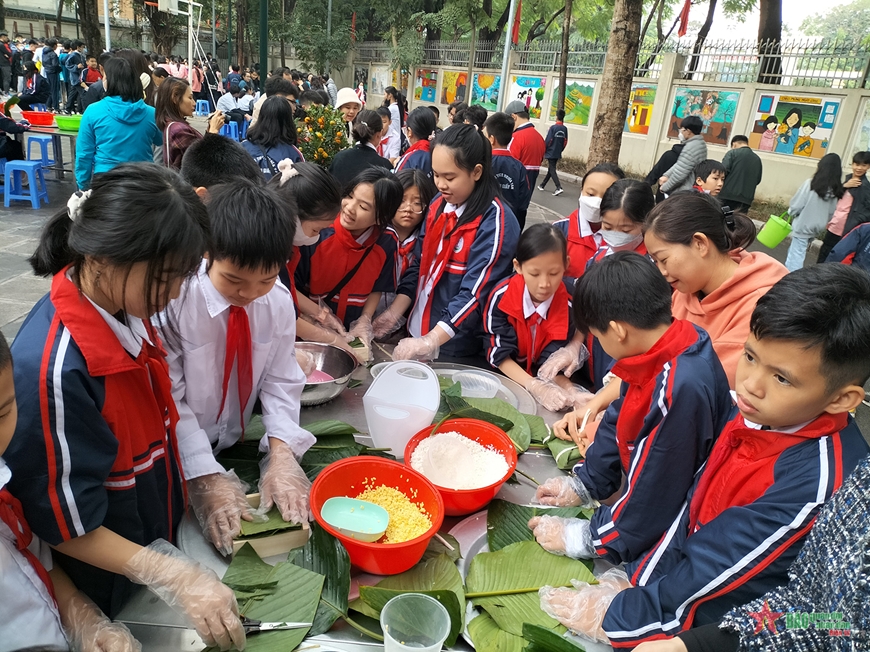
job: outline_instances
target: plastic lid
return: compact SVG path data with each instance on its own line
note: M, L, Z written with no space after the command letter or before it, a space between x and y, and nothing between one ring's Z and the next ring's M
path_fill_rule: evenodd
M494 398L502 386L501 382L493 375L487 372L483 371L462 370L453 374L452 381L460 383L463 396L474 398Z
M412 361L397 361L389 364L381 370L366 393L365 398L375 398L382 402L390 403L397 406L415 406L435 411L440 403L440 389L437 376L433 370L423 363Z

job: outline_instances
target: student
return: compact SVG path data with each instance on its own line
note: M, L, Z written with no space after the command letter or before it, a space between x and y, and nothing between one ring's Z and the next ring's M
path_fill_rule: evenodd
M397 247L397 236L388 226L401 203L403 195L402 185L389 170L374 167L361 173L346 187L339 215L334 221L333 226L320 232L318 244L301 248L301 259L296 271L296 286L315 303L324 302L347 328L349 338L360 337L368 347L372 338L372 320L382 293L395 291L395 259Z
M300 92L297 86L284 76L280 74L268 77L264 86L264 92L254 104L249 129L253 127L259 119L263 105L267 99L274 96L278 96L283 98L289 103L291 110L291 115L295 116L296 101L300 98Z
M202 197L206 197L208 188L241 178L258 182L263 182L263 174L253 159L239 143L218 134L206 133L203 137L192 143L183 155L180 174L196 191Z
M807 249L810 243L825 227L832 217L839 201L845 192L842 182L842 165L840 157L836 154L827 154L819 160L815 174L804 182L792 198L789 204L788 213L793 217L791 239L785 265L790 272L804 267Z
M855 154L852 161L852 172L843 184L843 188L847 190L839 201L824 236L817 260L818 263L824 262L830 252L843 236L859 225L870 220L870 181L865 177L870 165L870 151L862 151Z
M646 258L631 252L619 252L595 265L579 280L574 296L574 317L578 330L594 335L609 356L617 361L612 373L623 380L619 399L610 405L594 441L585 453L585 460L574 466L574 476L554 478L539 487L536 497L542 504L591 508L617 493L619 499L611 505L598 507L590 520L544 516L531 519L529 526L545 549L578 558L602 557L615 565L635 561L658 540L679 513L696 474L706 461L717 435L728 421L731 408L727 379L705 332L687 321L672 318L668 284ZM553 426L554 435L570 441L568 430L578 427L579 414L575 412Z
M390 141L390 134L391 116L389 108L381 106L377 108L376 112L381 116L383 127L381 139L377 149L379 156L386 158L385 154L388 150L388 145Z
M652 187L656 187L656 193L655 195L656 203L663 201L666 197L661 191L659 180L666 171L671 168L678 159L685 145L682 141L674 144L671 148L663 153L645 178L645 182Z
M513 129L513 119L505 113L497 112L488 117L484 125L484 133L492 147L492 170L501 189L502 197L506 204L511 208L519 223L521 232L525 225L525 221L532 194L525 168L521 162L513 156L507 146L511 141Z
M438 124L440 120L440 111L437 106L433 105L425 105L428 109L432 111L435 117L436 122L435 135L441 132L442 130Z
M568 132L564 124L565 110L559 109L556 113L556 123L549 128L545 141L546 148L544 157L548 162L548 171L543 182L538 187L539 190L544 191L548 181L552 178L556 187L552 195L557 196L562 194L563 190L558 175L557 169L558 161L562 158L562 154L567 144L568 138Z
M383 131L383 124L381 118L377 112L369 110L363 110L356 117L353 129L354 146L343 150L336 154L331 162L329 170L342 187L350 183L363 172L374 167L391 170L392 166L391 162L377 153Z
M526 104L519 100L514 100L505 107L505 112L512 117L515 123L513 138L509 144L509 148L514 156L522 162L526 168L527 172L529 187L534 188L538 179L541 163L545 155L546 147L544 140L530 121L530 115Z
M411 145L405 153L396 161L394 171L398 172L407 169L421 169L431 180L432 174L430 146L431 147L430 139L434 134L436 123L434 114L427 107L418 107L409 114L405 127L407 136Z
M296 221L273 191L246 180L238 180L209 189L208 209L211 235L210 247L198 270L183 286L180 297L167 307L164 322L177 324L180 338L168 344L167 359L172 380L172 393L179 413L178 444L191 504L207 538L225 555L232 553L232 541L240 532L240 519L251 520L242 481L222 467L214 456L242 438L256 402L260 400L266 433L258 449L266 454L259 483L260 509L265 512L275 503L285 521L302 522L307 519L309 482L297 461L315 440L299 426L300 397L305 380L294 358L295 314L289 290L276 282L291 250Z
M605 191L600 204L601 227L598 233L601 237L599 248L587 263L587 269L594 263L618 251L634 251L642 255L647 254L644 242L643 226L647 217L654 206L654 199L650 187L644 182L634 179L620 179L614 183Z
M405 125L405 117L407 110L405 99L401 92L393 86L388 86L384 90L383 106L390 110L391 118L388 134L390 139L385 157L393 163L399 156L403 152L402 131Z
M163 132L162 143L162 164L179 171L184 153L191 144L202 137L201 133L187 122L187 118L194 116L195 102L190 84L186 80L170 77L161 87L156 95L155 106L155 124ZM207 133L219 133L224 124L223 112L217 111L208 120Z
M693 171L693 175L695 179L693 187L696 190L710 195L714 197L718 196L723 186L726 174L724 166L718 161L711 159L706 159L696 165Z
M25 73L24 82L24 89L19 98L18 106L21 111L32 110L32 104L46 104L50 97L51 90L48 81L41 76L35 65L31 62L27 62L24 66Z
M102 79L99 81L92 83L84 93L82 97L82 104L83 112L92 104L102 99L105 95L105 72L104 68L106 63L113 55L107 51L99 55L98 64ZM68 82L65 82L68 87Z
M255 160L267 180L278 174L277 166L280 161L288 159L294 162L303 162L304 158L297 146L297 132L290 103L284 97L273 97L266 100L263 104L257 124L249 128L246 140L241 144Z
M723 204L727 205L735 211L747 214L754 199L756 188L762 181L763 165L759 156L750 148L747 136L743 135L736 135L731 140L731 148L725 155L722 162L726 172L725 181L719 196ZM759 145L758 150L765 149ZM773 117L775 123L777 118Z
M825 262L853 265L870 273L870 236L870 223L865 223L858 226L846 235L832 250Z
M849 412L864 400L863 386L870 377L870 280L865 273L840 265L819 265L789 273L758 301L737 373L736 407L679 513L660 541L638 560L628 565L619 580L612 575L606 586L542 590L541 607L570 628L619 648L627 648L715 621L733 607L745 603L788 581L788 573L821 509L870 450Z
M176 434L178 420L162 345L148 320L178 294L183 279L194 270L208 243L207 215L195 192L173 172L155 164L124 164L95 178L92 191L71 197L68 208L54 215L44 228L38 249L29 261L38 275L53 275L51 291L32 310L13 343L19 422L5 459L13 473L8 489L21 501L33 532L55 549L55 562L106 615L114 617L135 583L147 585L182 613L208 644L243 646L244 638L233 593L219 582L218 577L169 544L184 513L184 490ZM174 324L166 324L166 330L174 335Z
M556 350L566 345L573 335L570 296L561 280L568 262L566 239L562 232L551 224L534 224L521 234L513 263L515 274L499 283L493 291L484 311L484 326L487 342L487 360L491 365L522 386L547 410L557 411L573 404L573 395L576 391L567 377L559 375L552 381L544 381L534 377L539 364Z
M216 108L222 111L226 117L238 124L240 131L245 122L250 121L251 117L249 110L249 103L247 93L247 84L243 81L231 84L227 92L222 95L217 101Z
M103 76L99 69L98 61L95 55L89 55L87 58L87 66L82 77L82 82L89 88L90 86L98 81L102 80Z
M78 113L82 112L81 103L81 98L84 94L84 90L81 86L83 70L86 66L83 54L84 44L81 40L76 40L71 42L71 51L64 63L67 80L69 84L69 90L67 102L65 107L66 113Z
M455 100L448 104L448 128L455 124L462 124L461 120L456 120L456 115L460 112L465 110L469 107L467 103L461 100Z
M489 113L484 107L477 105L472 105L465 109L461 114L457 114L457 119L461 118L463 123L475 126L479 131L482 130Z
M704 126L702 119L694 114L681 119L679 133L679 140L685 144L676 161L658 180L661 192L666 196L678 191L691 189L694 182L693 172L696 165L707 158L707 145L701 132Z
M519 228L511 211L498 197L498 186L491 169L491 147L484 135L470 125L454 125L436 138L432 153L434 180L440 194L432 202L422 228L417 252L419 256L401 282L396 300L390 310L403 315L413 302L408 327L411 337L400 341L393 353L394 359L435 359L440 349L449 356L470 356L481 351L481 324L483 304L498 281L507 276L519 236Z

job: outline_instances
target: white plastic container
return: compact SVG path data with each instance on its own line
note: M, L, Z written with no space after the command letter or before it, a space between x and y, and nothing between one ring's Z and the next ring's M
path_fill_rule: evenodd
M413 361L397 361L390 364L379 373L363 398L366 420L375 448L390 448L393 455L398 459L403 459L405 446L412 436L431 423L440 404L440 390L437 374L425 364Z

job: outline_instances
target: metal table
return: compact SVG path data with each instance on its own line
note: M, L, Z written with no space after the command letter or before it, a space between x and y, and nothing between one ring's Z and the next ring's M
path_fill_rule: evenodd
M55 163L42 169L47 170L54 170L56 179L63 181L65 172L74 173L74 169L78 131L62 130L58 127L36 126L32 126L25 134L46 134L51 135L55 158ZM67 163L64 162L63 150L61 138L68 138L70 141L70 148L72 160Z

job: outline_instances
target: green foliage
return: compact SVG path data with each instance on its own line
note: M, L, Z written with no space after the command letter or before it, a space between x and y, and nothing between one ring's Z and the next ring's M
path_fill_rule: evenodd
M831 39L843 40L862 41L870 37L870 0L855 0L849 4L831 7L824 11L806 18L801 24L800 28L801 32L809 36L819 36Z
M327 169L336 154L349 146L344 130L344 121L340 112L329 106L311 106L307 111L307 115L297 128L299 132L298 146L306 161L315 163Z
M488 508L487 521L487 540L490 551L494 552L521 541L534 541L534 536L527 524L532 517L544 515L588 519L592 510L585 510L579 507L549 508L545 507L535 507L519 505L506 501L496 499L491 502Z

